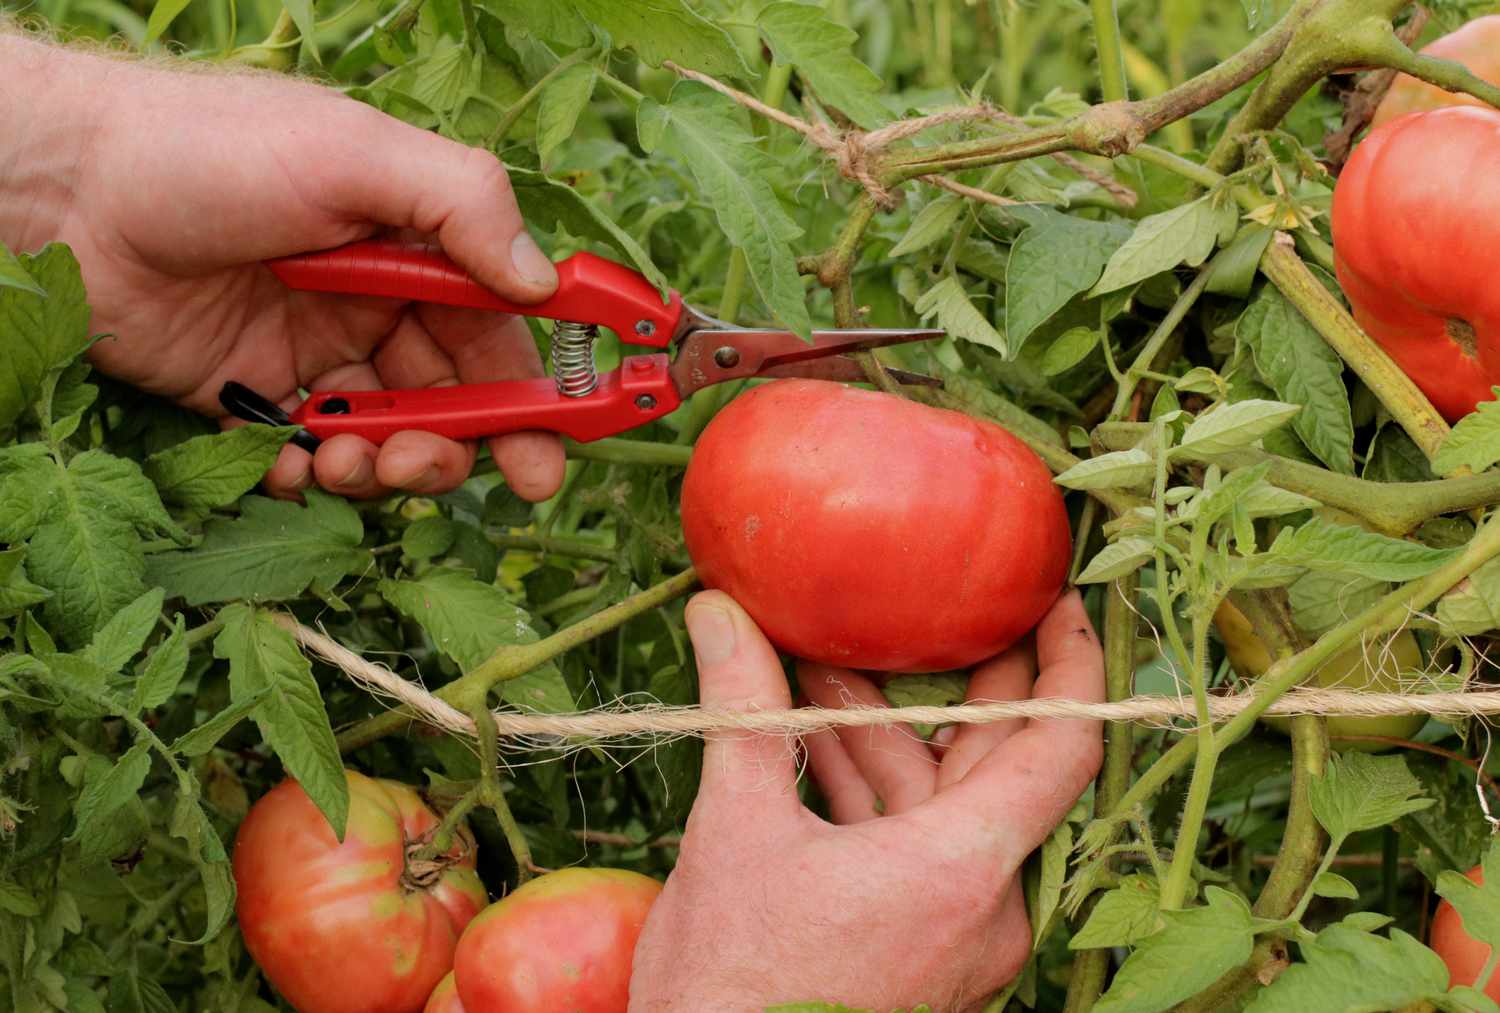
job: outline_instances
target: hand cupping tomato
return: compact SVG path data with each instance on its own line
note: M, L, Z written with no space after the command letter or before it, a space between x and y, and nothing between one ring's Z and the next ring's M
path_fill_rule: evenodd
M741 395L715 416L698 440L682 489L681 512L686 546L704 585L733 596L779 648L808 661L886 672L923 672L964 668L1000 653L1030 631L1055 601L1067 576L1072 536L1064 502L1047 466L1015 436L995 424L889 395L825 381L776 379Z

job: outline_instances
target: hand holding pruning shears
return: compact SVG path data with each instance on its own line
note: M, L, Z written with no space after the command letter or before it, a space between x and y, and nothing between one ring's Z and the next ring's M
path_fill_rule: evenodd
M289 414L238 382L227 383L220 395L224 408L245 420L301 426L296 440L305 450L316 451L325 439L351 435L379 445L403 432L424 431L460 441L526 431L554 431L584 442L621 433L672 412L691 394L713 384L750 377L807 377L863 383L864 369L846 353L894 343L941 337L943 331L922 329L838 329L813 332L811 345L789 331L737 327L712 318L683 302L675 290L665 302L644 276L622 265L582 251L557 264L559 285L554 295L539 304L523 305L487 290L444 255L426 247L376 239L328 251L273 260L268 266L278 279L295 289L426 303L552 319L552 377L400 390L320 390ZM610 328L626 343L674 349L675 358L663 353L627 356L618 368L600 376L591 348L601 326ZM898 381L935 384L931 378L895 370Z

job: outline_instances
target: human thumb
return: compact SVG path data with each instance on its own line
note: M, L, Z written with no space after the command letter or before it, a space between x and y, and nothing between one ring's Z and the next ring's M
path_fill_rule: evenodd
M720 591L706 591L694 597L685 608L685 619L697 659L700 703L705 709L740 711L782 710L791 708L790 688L775 651L751 618L732 598ZM785 808L799 805L795 790L795 761L790 738L780 733L761 734L732 728L707 733L699 800L727 800L731 795L737 808L753 803Z

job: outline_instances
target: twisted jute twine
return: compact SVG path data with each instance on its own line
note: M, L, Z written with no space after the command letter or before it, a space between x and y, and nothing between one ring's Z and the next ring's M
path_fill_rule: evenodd
M1089 719L1164 725L1196 716L1193 701L1187 697L1139 696L1116 702L1098 703L1062 698L967 703L951 706L800 708L772 710L742 710L653 704L561 714L496 711L494 717L500 737L510 739L606 742L645 738L701 737L732 732L796 736L828 728L874 727L896 725L984 724L1013 719ZM1443 718L1478 717L1500 713L1500 691L1386 693L1297 687L1271 703L1264 713L1274 716L1311 714L1371 717L1420 713ZM476 728L470 716L384 666L370 662L330 638L283 614L275 619L306 650L334 666L366 690L409 708L414 720L460 735L473 736ZM1209 698L1209 711L1216 720L1232 717L1253 705L1254 692Z
M891 211L900 200L875 174L871 164L875 156L893 144L933 128L953 123L989 120L1023 127L1025 122L987 103L951 108L931 115L900 120L871 131L852 129L836 131L825 123L800 119L701 73L666 60L663 65L682 77L703 84L764 117L797 132L833 159L841 175L860 184L879 208ZM1139 198L1134 191L1106 174L1095 171L1067 153L1053 153L1051 158L1109 192L1125 208L1133 207ZM934 173L916 177L924 182L974 200L1003 207L1021 203Z

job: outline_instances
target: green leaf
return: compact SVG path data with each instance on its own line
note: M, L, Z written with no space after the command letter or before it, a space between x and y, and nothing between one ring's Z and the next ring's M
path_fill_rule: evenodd
M204 510L228 506L255 487L274 463L282 447L296 432L295 428L250 424L218 434L207 434L191 438L148 457L142 470L156 485L162 500L191 508Z
M1091 297L1121 289L1183 264L1194 267L1202 264L1213 251L1227 229L1232 231L1237 220L1232 206L1215 207L1213 195L1206 195L1196 200L1147 217L1139 221L1130 237L1110 257L1099 280L1088 292Z
M417 580L382 580L378 586L380 594L404 615L422 625L437 647L467 672L481 664L502 646L532 643L539 639L528 613L510 601L499 588L484 584L463 573L447 569L432 571ZM574 711L574 701L557 667L551 663L499 685L498 690L507 702L530 709L552 712Z
M890 251L889 256L896 257L920 250L945 238L951 239L954 225L965 210L963 199L953 194L943 194L925 205L913 218L905 233Z
M401 546L403 554L414 559L430 559L448 551L455 539L455 524L446 517L439 515L419 519L407 527L402 533Z
M1026 228L1013 243L1006 268L1006 328L1011 343L1018 351L1033 333L1078 294L1088 291L1099 279L1104 266L1132 234L1127 227L1114 223L1103 223L1055 213Z
M860 39L854 31L834 21L818 6L793 2L771 3L761 11L757 22L776 61L796 67L811 86L821 102L839 110L860 126L867 129L877 127L892 117L880 99L881 79L853 54L851 47Z
M111 616L107 623L97 631L89 644L81 654L108 672L118 672L141 650L160 616L164 595L160 588L152 588Z
M29 607L42 603L50 596L50 592L27 579L24 568L25 547L0 551L0 619L11 617Z
M770 311L785 326L810 341L811 328L804 288L790 243L804 233L783 208L770 180L779 177L779 167L764 153L744 123L743 113L731 100L694 81L677 84L666 106L649 100L642 101L637 112L639 142L648 153L667 153L691 170L728 240L745 254L754 286Z
M1302 630L1315 636L1352 617L1371 605L1389 589L1388 582L1348 576L1344 574L1309 571L1297 578L1287 589L1294 622Z
M188 7L192 0L158 0L147 21L146 31L143 43L149 44L157 40L179 14Z
M84 860L90 862L104 860L112 856L97 850L98 843L112 840L112 836L106 832L108 824L121 808L136 798L151 767L151 755L147 742L137 742L101 777L87 781L74 807L76 826L69 840L79 842Z
M684 0L634 0L626 4L615 0L567 0L583 18L606 31L618 48L633 50L643 61L654 67L668 61L718 77L746 77L750 72L728 32L692 9Z
M1150 483L1155 473L1155 461L1145 450L1134 448L1128 450L1113 452L1084 460L1055 477L1053 482L1071 489L1130 488Z
M1326 872L1319 875L1311 885L1311 889L1316 896L1327 898L1355 900L1359 899L1359 891L1348 879L1335 873Z
M205 896L205 932L190 945L201 945L218 933L228 921L234 903L235 889L228 857L215 829L200 805L201 792L191 772L180 777L178 796L173 808L169 828L172 835L186 842L191 856L197 865Z
M46 291L16 258L4 244L0 242L0 288L7 287L16 288L43 298L47 296Z
M1455 870L1446 870L1439 875L1435 891L1453 906L1459 915L1465 933L1493 949L1500 948L1500 838L1496 838L1485 853L1481 866L1482 886Z
M243 605L232 605L222 612L225 623L214 644L215 657L229 660L229 684L235 702L264 694L253 714L262 735L329 822L339 840L343 838L349 803L348 783L327 714L309 663L289 633L279 627L269 615Z
M1303 963L1293 964L1256 995L1245 1013L1360 1013L1398 1009L1447 992L1449 974L1441 958L1405 932L1392 927L1389 938L1337 924L1320 931L1315 940L1301 944Z
M1238 299L1246 299L1258 274L1260 260L1273 235L1273 231L1265 226L1252 222L1243 225L1230 243L1214 260L1205 289L1207 293L1225 295Z
M1281 400L1303 407L1292 420L1292 427L1309 449L1332 470L1345 474L1354 474L1353 445L1354 431L1347 390L1343 380L1344 362L1274 286L1266 285L1243 313L1236 327L1236 334L1249 345L1259 371Z
M132 709L137 712L152 709L166 702L176 691L186 671L189 653L183 616L177 615L172 631L149 655L136 678L132 694Z
M9 515L0 493L0 528L12 541L30 537L27 565L33 579L53 593L44 607L49 624L71 645L85 644L110 617L146 592L143 577L145 562L137 529L176 531L150 484L133 462L95 449L74 457L64 470L48 457L33 458L28 468L12 476L12 491L35 500L30 515Z
M1154 543L1144 538L1130 537L1121 539L1107 546L1093 557L1078 578L1078 584L1102 582L1120 577L1132 572L1153 558L1155 551Z
M47 375L72 363L90 344L89 320L90 312L76 259L65 245L51 243L37 255L16 258L33 280L46 292L44 296L24 287L0 286L0 335L5 335L5 354L0 357L0 431L12 426L35 400Z
M1227 971L1249 959L1254 943L1254 926L1248 905L1239 896L1211 885L1205 889L1206 906L1160 913L1167 927L1141 940L1121 967L1111 985L1093 1009L1098 1013L1156 1013L1206 988Z
M304 494L308 506L260 497L246 497L239 519L212 521L206 526L202 543L193 550L152 555L149 570L152 580L164 587L170 597L181 597L190 605L233 600L272 601L298 597L315 579L330 587L345 576L370 566L370 552L359 547L364 531L360 516L346 501L309 488Z
M493 13L500 22L524 30L544 39L572 47L588 45L592 38L591 29L583 17L568 0L482 0L479 6Z
M1069 950L1079 950L1133 945L1158 930L1159 888L1154 878L1137 874L1125 877L1118 886L1101 894L1095 907L1084 926L1068 941Z
M1250 446L1265 435L1285 424L1299 412L1299 406L1275 401L1251 398L1230 404L1221 403L1200 414L1187 426L1177 446L1170 452L1174 455L1206 457Z
M596 84L598 71L591 63L580 63L567 68L545 87L538 98L537 111L536 138L538 157L544 166L551 164L553 153L572 136L581 113L587 108Z
M1439 599L1436 617L1446 633L1461 636L1481 634L1500 627L1500 560L1491 560L1480 567Z
M1444 440L1432 461L1433 470L1441 474L1447 474L1466 466L1476 473L1484 471L1500 460L1500 401L1489 400L1478 403L1477 409L1461 418ZM1500 388L1492 388L1492 392L1500 397Z
M666 299L671 287L666 277L641 245L576 189L536 171L507 165L507 172L519 206L530 226L549 231L561 226L574 236L604 243L613 247L655 285Z
M271 689L252 694L229 705L212 717L180 736L170 747L174 752L193 757L204 755L214 748L223 737L243 720L251 717L260 706L271 694Z
M1003 354L1007 353L1005 339L973 304L956 277L949 275L923 293L913 307L923 321L935 314L941 327L955 337L981 344Z
M5 910L22 918L32 918L40 915L43 910L33 893L8 880L0 880L0 910Z
M1048 376L1059 375L1081 362L1098 344L1102 337L1102 331L1095 328L1079 326L1066 330L1048 345L1043 355L1040 366L1042 373ZM1170 387L1164 386L1160 389L1166 392L1167 397L1173 396Z
M315 40L316 36L316 26L312 0L282 0L284 9L290 14L299 31L302 42L301 50L309 56L314 64L321 64L321 60Z
M1406 540L1387 537L1356 526L1337 524L1315 516L1297 529L1282 529L1267 553L1273 561L1303 567L1320 572L1373 580L1408 581L1428 574L1455 556L1460 549L1437 549Z
M1379 827L1434 804L1430 798L1416 797L1422 788L1400 756L1372 756L1358 751L1331 755L1323 775L1312 780L1309 787L1309 802L1315 816L1334 841L1340 841L1354 833Z

